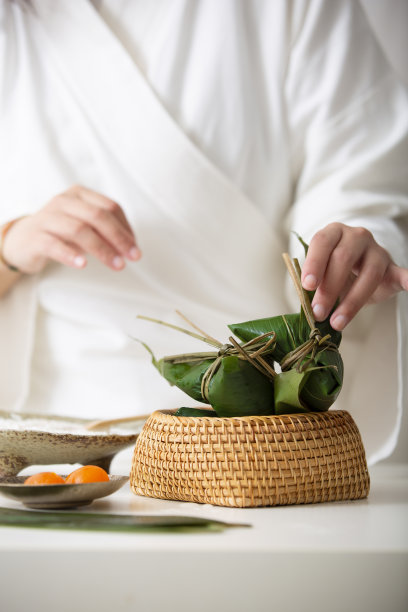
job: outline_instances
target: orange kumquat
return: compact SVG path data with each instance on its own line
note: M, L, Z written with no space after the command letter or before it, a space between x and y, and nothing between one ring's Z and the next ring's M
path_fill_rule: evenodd
M94 482L109 481L109 476L107 472L103 469L97 466L91 465L86 465L75 470L66 477L65 482L67 484L77 484Z
M27 485L40 485L61 484L65 484L65 480L60 476L54 472L41 472L30 476L25 479L24 484Z

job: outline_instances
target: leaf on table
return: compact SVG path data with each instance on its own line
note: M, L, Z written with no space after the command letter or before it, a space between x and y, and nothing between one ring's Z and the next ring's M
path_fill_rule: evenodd
M248 524L229 523L205 518L173 515L125 515L119 514L45 511L22 510L7 508L0 508L0 526L52 529L102 531L129 532L179 532L202 531L222 531L227 528L238 527L250 527Z

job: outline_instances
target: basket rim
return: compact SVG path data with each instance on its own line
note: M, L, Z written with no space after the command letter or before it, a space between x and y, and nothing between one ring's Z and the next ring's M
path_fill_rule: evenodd
M170 422L178 422L186 425L203 421L206 422L218 423L222 422L229 423L244 423L259 422L264 423L279 422L284 423L303 422L312 420L316 422L323 422L329 419L333 416L338 417L342 416L349 420L353 418L348 411L342 410L335 410L295 413L291 413L280 415L260 415L223 417L213 416L215 417L204 416L175 416L176 409L163 409L152 412L148 420L152 419Z

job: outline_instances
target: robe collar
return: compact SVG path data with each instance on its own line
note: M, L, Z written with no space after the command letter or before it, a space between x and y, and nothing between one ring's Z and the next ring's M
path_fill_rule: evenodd
M229 265L224 254L234 246L235 255L232 264L235 269L239 269L243 279L251 278L254 283L265 282L266 275L271 278L271 262L276 261L278 245L282 242L252 201L198 149L164 107L134 61L89 1L41 0L35 3L36 24L44 41L44 52L50 53L73 93L111 152L162 213L203 241L207 236L209 252L225 265Z

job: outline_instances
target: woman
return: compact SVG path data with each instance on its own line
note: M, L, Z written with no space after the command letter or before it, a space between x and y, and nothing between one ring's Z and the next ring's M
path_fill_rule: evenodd
M1 406L8 410L112 417L179 405L187 399L160 379L134 335L149 343L159 355L197 349L197 344L134 318L138 313L176 322L176 308L220 340L226 337L226 323L287 312L298 307L286 287L281 251L299 252L292 229L312 243L303 270L304 287L317 290L313 303L316 319L322 320L341 297L331 319L334 328L343 330L367 301L381 301L381 305L365 310L347 330L342 352L346 366L346 383L337 406L349 409L359 425L371 462L388 455L395 446L406 389L395 392L398 361L400 382L406 369L404 308L389 297L408 288L406 249L407 187L403 162L407 149L406 91L398 84L373 39L357 2L217 2L213 0L149 3L36 0L25 7L18 3L2 3L3 64L1 74L3 232L0 315L3 373ZM381 385L371 384L381 354L388 354Z

